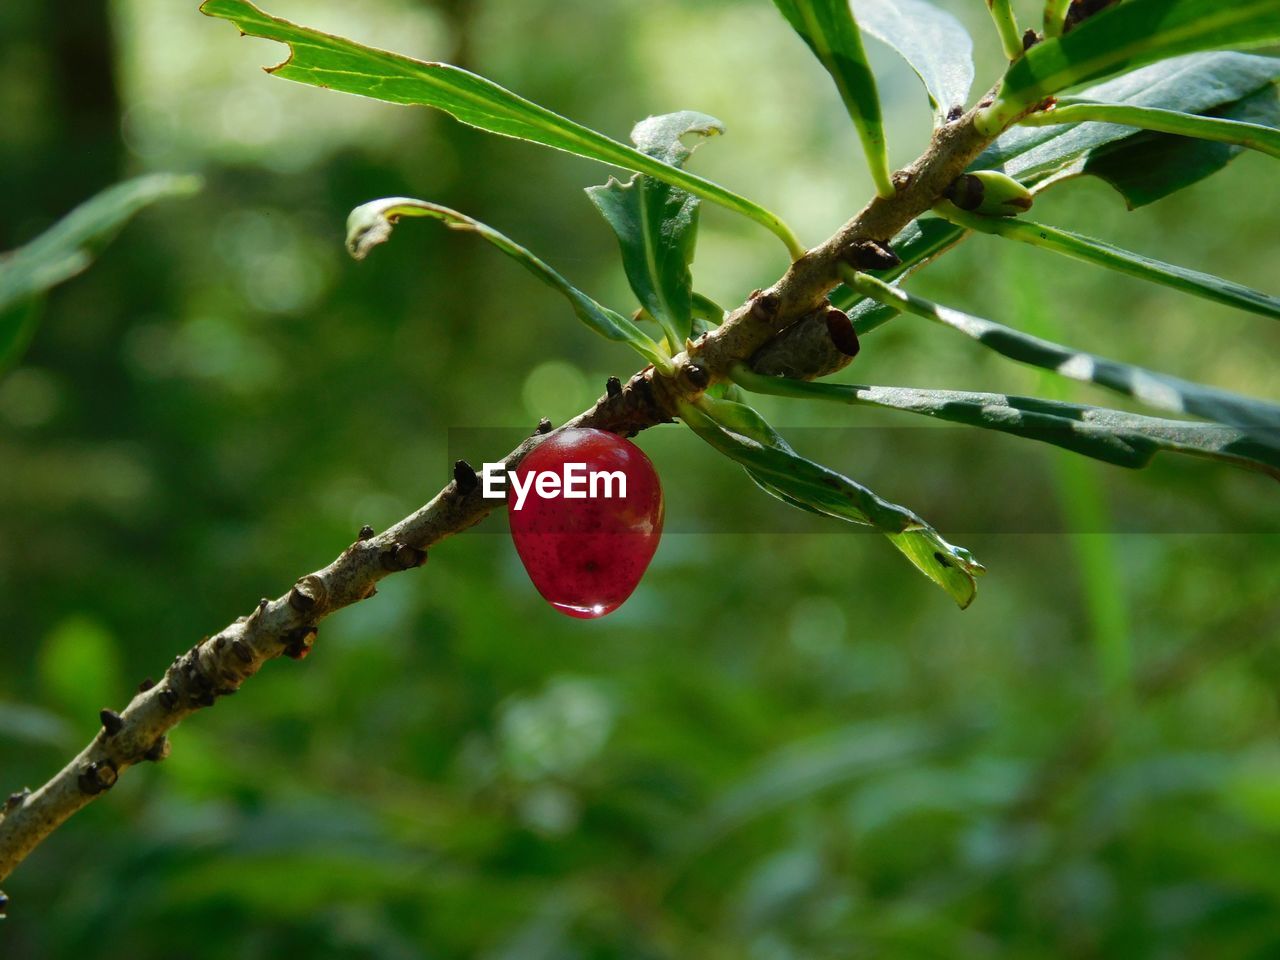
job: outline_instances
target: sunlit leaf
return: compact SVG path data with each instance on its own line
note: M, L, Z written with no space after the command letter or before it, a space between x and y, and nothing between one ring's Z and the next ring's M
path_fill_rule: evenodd
M1196 416L1243 430L1254 440L1272 450L1280 450L1280 405L1236 394L1058 345L988 320L930 302L864 274L848 278L859 292L905 312L938 322L961 333L1004 356L1076 380L1097 384L1159 409Z
M852 0L856 21L866 33L895 49L907 62L923 82L937 115L943 119L955 108L963 107L967 101L974 77L971 39L964 27L955 17L926 0Z
M1121 193L1130 209L1138 208L1200 181L1223 168L1245 149L1242 145L1214 142L1159 133L1141 132L1129 138L1106 145L1090 153L1085 161L1081 173L1102 179ZM1250 126L1272 129L1280 128L1280 92L1273 83L1240 100L1214 110L1210 115Z
M1280 41L1280 5L1273 0L1127 0L1092 17L1066 35L1038 43L1010 67L997 93L997 100L980 121L979 125L996 133L1024 109L1077 84L1175 56L1203 50L1254 47Z
M732 373L735 381L750 391L774 395L887 408L1044 442L1111 464L1129 468L1144 468L1157 453L1166 452L1197 456L1265 472L1280 480L1280 449L1259 444L1239 429L1219 424L1155 418L1139 414L1074 403L1002 394L810 382L756 374L741 366Z
M1022 122L1032 126L1051 126L1089 121L1124 125L1138 129L1238 145L1280 157L1280 130L1268 126L1217 117L1206 117L1175 111L1074 98L1062 101L1053 109L1032 114Z
M867 61L859 28L848 0L774 0L776 6L831 76L862 143L870 171L880 196L893 196L894 190L889 174L881 108L875 79Z
M609 339L626 343L651 362L664 366L666 360L653 342L629 319L601 305L572 285L556 271L529 251L487 225L450 208L413 198L395 197L372 201L354 209L347 219L347 246L353 257L363 259L373 247L388 240L394 224L402 217L425 217L439 220L453 229L475 233L519 263L540 280L564 296L580 320L593 330Z
M1099 101L1203 115L1239 101L1268 87L1280 74L1280 58L1228 52L1195 53L1156 63L1081 91L1077 96ZM1093 122L1067 128L1015 126L1005 132L972 163L971 169L999 169L1031 187L1083 173L1090 157L1106 144L1132 139L1137 131L1129 127Z
M1000 218L976 216L959 210L947 203L944 215L957 224L970 229L1012 239L1074 258L1121 273L1264 316L1280 319L1280 299L1213 275L1166 263L1078 234L1020 218Z
M692 329L692 278L689 268L695 252L699 198L645 174L637 174L624 184L611 178L606 185L587 188L587 194L617 235L629 284L646 311L662 326L673 352L681 350ZM643 120L632 131L632 141L645 153L673 166L681 167L693 151L681 139L690 134L709 136L724 132L721 123L710 116L688 111Z
M704 397L698 404L681 402L679 415L692 430L721 453L741 464L763 488L787 502L839 519L879 530L928 577L943 587L962 609L970 605L976 593L976 576L984 571L967 550L950 544L913 512L883 499L851 479L798 455L754 409L743 404Z
M290 58L267 71L285 79L400 104L429 106L445 111L462 122L491 133L530 141L636 172L649 174L757 221L783 240L794 258L803 253L803 247L780 219L760 206L724 188L672 166L529 101L487 79L447 63L421 61L368 47L268 15L246 0L205 0L200 9L207 15L232 21L243 34L282 42L290 46Z

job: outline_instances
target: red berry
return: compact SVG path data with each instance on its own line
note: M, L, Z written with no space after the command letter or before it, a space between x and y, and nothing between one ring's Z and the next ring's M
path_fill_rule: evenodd
M618 608L634 591L656 550L662 529L664 506L659 478L647 456L629 440L598 429L567 429L550 436L522 460L508 486L508 504L511 532L517 551L535 587L552 606L571 617L599 618ZM563 494L585 492L583 498Z

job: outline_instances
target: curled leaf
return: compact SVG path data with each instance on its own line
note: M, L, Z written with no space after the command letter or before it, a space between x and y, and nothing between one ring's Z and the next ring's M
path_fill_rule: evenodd
M451 228L475 233L519 263L540 280L564 296L580 320L593 330L609 339L628 344L650 362L661 365L667 362L655 344L630 320L600 304L576 288L550 266L526 249L486 224L444 206L412 198L394 197L372 201L354 209L349 216L347 226L347 247L354 259L364 259L372 248L388 240L394 224L402 217L426 217L441 221Z

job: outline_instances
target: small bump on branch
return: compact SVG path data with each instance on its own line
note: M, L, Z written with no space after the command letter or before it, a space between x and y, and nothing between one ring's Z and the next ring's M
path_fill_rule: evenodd
M769 323L775 321L778 315L780 303L779 297L774 292L763 292L758 290L752 293L751 304L751 313L757 319Z
M389 571L396 572L415 568L424 564L427 560L427 551L401 543L394 543L382 551L380 558L383 568Z
M681 366L678 372L679 383L686 394L697 394L705 391L711 382L710 372L704 367L695 362L690 362Z
M320 606L327 601L327 589L323 580L312 573L295 582L288 595L287 602L292 609L304 615L312 613Z
M124 727L124 719L120 714L110 709L105 708L100 711L99 717L104 731L108 738L116 736Z
M284 655L296 660L304 659L311 651L319 630L314 626L303 626L287 633L284 638L284 647L282 651Z
M855 329L847 313L835 307L831 307L825 312L824 320L828 334L834 346L845 356L851 358L855 357L860 349L860 343Z
M850 245L845 257L846 262L860 270L886 270L900 265L901 261L899 257L892 249L888 241L864 239L856 241Z
M479 479L475 470L467 460L461 458L455 462L453 470L453 478L458 492L464 495L469 494L479 487Z
M111 760L91 761L83 767L78 778L78 784L81 792L89 796L95 796L111 788L116 782L118 778L117 766Z

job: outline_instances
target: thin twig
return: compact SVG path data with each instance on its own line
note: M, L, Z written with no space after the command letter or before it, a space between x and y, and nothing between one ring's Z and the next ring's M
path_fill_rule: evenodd
M141 689L121 713L103 711L104 728L72 761L35 792L14 794L0 819L0 881L6 878L52 831L110 787L132 765L168 755L166 733L185 717L234 692L267 661L283 654L304 657L315 639L317 625L330 614L373 595L382 577L423 564L431 546L476 524L493 509L463 471L423 507L379 535L367 529L329 565L299 579L285 595L261 601L254 610L175 659L159 683ZM882 245L941 198L945 189L991 141L976 128L974 111L936 130L928 149L914 164L894 174L895 195L875 198L826 242L802 255L770 289L757 292L715 328L674 358L670 377L647 369L636 374L620 391L612 390L564 427L592 427L630 435L672 418L678 398L694 398L711 384L727 378L734 363L747 360L782 330L812 314L839 280L841 263L858 263L868 240ZM509 470L541 440L542 429L505 457ZM836 368L849 360L833 344Z

